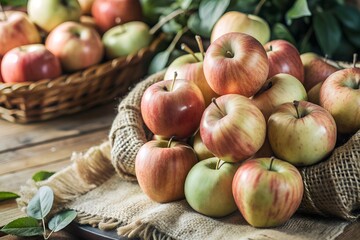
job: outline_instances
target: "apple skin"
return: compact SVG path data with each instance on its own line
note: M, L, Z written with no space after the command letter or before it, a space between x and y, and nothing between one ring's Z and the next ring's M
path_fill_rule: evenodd
M279 106L270 117L268 120L268 130L267 135L272 149L276 156L281 159L289 162L296 166L306 166L314 164L322 160L329 155L335 146L337 137L337 129L334 119L327 110L315 104L305 101L299 101L298 110L301 117L298 118L296 109L293 102L285 103Z
M221 17L219 19L212 29L210 41L213 42L218 38L226 33L233 32L238 32L248 34L254 37L262 44L264 44L269 41L270 37L270 28L268 24L265 20L258 16L250 14L245 14L240 12L234 11L227 12Z
M241 33L228 33L223 35L209 45L204 60L204 71L205 77L213 91L219 95L232 94L240 94L249 97L256 93L263 85L267 78L269 70L269 62L265 50L259 41L249 35Z
M100 31L104 33L111 28L117 25L122 24L133 21L142 21L142 10L141 5L139 0L95 0L92 6L91 13L94 18L96 23L99 27Z
M4 82L2 76L1 72L1 68L2 58L4 57L0 56L0 83L3 82Z
M249 224L253 226L262 228L267 227L275 227L284 224L297 210L301 202L304 190L302 178L296 167L289 163L278 159L274 159L270 169L271 158L258 158L246 161L240 166L235 175L233 180L232 189L235 201L242 215Z
M232 180L240 164L238 164L223 162L219 164L221 166L217 169L216 167L218 158L214 157L199 162L191 169L186 178L185 185L185 197L190 206L196 211L210 217L223 217L237 210L237 209L232 192Z
M323 83L324 82L320 82L318 83L309 90L307 94L308 96L308 101L315 104L320 105L320 90Z
M281 105L282 103L291 102L295 100L307 100L307 94L305 89L301 82L297 79L291 75L283 73L279 73L268 79L260 91L253 96L252 99L254 103L261 111L264 115L266 121L277 106Z
M57 26L67 21L79 21L81 14L81 8L78 0L28 0L27 7L27 11L30 19L37 25L46 32L50 32Z
M300 55L301 60L304 67L304 85L306 90L309 91L316 85L320 82L322 82L326 80L326 78L339 69L332 65L328 63L322 58L318 55L316 53L308 52L309 53L304 53Z
M1 70L3 78L3 81L8 83L33 82L38 80L55 78L61 75L62 71L59 59L55 56L42 44L30 44L14 48L5 54L1 63Z
M68 72L80 70L99 63L103 59L104 49L100 36L96 30L92 28L76 22L65 22L56 27L48 36L45 43L46 47L56 56L60 59L63 69Z
M203 61L198 62L191 54L186 54L175 59L168 67L165 73L164 80L172 79L174 76L174 72L177 72L177 78L192 81L198 86L203 94L205 101L205 105L207 106L211 103L211 99L218 96L210 87L205 77L203 69ZM202 58L202 53L195 53L196 57L201 60Z
M6 18L3 12L0 12L0 19L0 56L3 56L8 51L12 49L23 45L39 43L41 42L41 37L39 32L36 27L31 21L25 13L18 11L5 11Z
M152 39L152 37L149 32L149 28L147 24L138 21L134 21L119 25L114 27L105 32L102 37L102 41L104 45L106 53L106 56L108 59L112 59L123 56L126 56L130 54L134 54L143 48L149 46Z
M165 138L176 137L176 139L181 139L189 137L195 133L198 128L205 105L203 96L199 88L192 82L180 79L175 79L174 85L172 80L165 80L155 83L146 89L142 97L141 104L141 113L145 124L151 132ZM173 89L171 88L173 84Z
M360 68L355 68L351 68L340 70L330 75L323 83L320 90L320 105L329 111L334 118L339 132L346 134L351 134L355 132L360 129Z
M213 153L209 151L210 150L206 147L201 138L200 131L197 131L197 132L194 137L192 146L196 154L199 161L210 158L214 157Z
M203 114L200 124L200 130L201 138L206 147L217 157L228 162L237 162L242 161L250 157L260 149L264 142L266 134L266 122L262 113L251 100L243 96L236 94L226 94L216 99L217 104L221 110L213 103L206 108Z
M269 61L269 70L268 79L275 75L279 73L287 73L295 77L302 83L304 83L304 68L300 56L300 54L294 45L289 42L285 40L272 40L264 45L265 50L266 50Z
M168 147L168 141L162 140L151 140L143 145L138 152L135 161L135 171L138 182L143 192L152 200L160 203L164 203L183 199L185 198L184 189L185 180L187 175L190 170L197 162L196 156L192 148L188 144L177 142L171 142L170 147Z

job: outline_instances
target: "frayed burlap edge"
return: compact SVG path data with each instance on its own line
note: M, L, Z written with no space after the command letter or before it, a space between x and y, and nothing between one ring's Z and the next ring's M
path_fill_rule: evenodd
M147 223L140 220L138 220L134 222L125 226L124 226L117 228L117 234L121 236L124 236L130 238L140 237L142 239L163 240L170 240L174 239L164 233L163 233L150 224Z

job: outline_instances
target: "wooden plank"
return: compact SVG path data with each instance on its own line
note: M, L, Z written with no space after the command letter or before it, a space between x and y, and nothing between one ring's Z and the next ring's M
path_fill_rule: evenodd
M51 141L81 134L101 129L109 128L111 125L116 115L116 106L117 102L112 102L112 103L94 108L84 112L75 115L71 115L44 122L25 124L18 124L7 122L4 120L0 120L0 152L11 151L18 149L25 146L30 146L41 143Z

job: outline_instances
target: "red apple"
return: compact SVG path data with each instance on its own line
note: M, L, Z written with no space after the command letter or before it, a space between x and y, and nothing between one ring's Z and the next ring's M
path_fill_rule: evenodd
M281 160L272 158L259 158L246 161L240 166L235 175L232 184L232 190L235 201L242 215L249 224L255 227L275 227L284 224L293 215L300 205L303 196L304 188L302 178L297 168L291 164Z
M255 105L261 110L264 115L266 122L269 117L275 108L283 103L287 102L291 102L295 100L307 100L307 94L305 89L301 82L290 74L280 73L275 75L268 80L266 82L260 91L255 94L252 99Z
M53 54L59 58L64 70L69 72L83 69L96 64L102 60L104 53L103 45L99 34L92 28L76 22L65 22L56 27L48 36L46 40L46 46Z
M304 101L294 101L294 102L285 103L279 106L270 117L268 121L268 130L267 134L272 150L278 158L285 160L297 166L306 166L314 164L322 160L330 154L335 147L337 136L337 131L334 119L327 110L315 104Z
M232 94L230 93L240 94L249 97L256 93L264 84L268 76L269 66L267 55L261 43L249 35L241 33L228 33L223 35L210 44L209 48L207 49L204 61L204 73L210 87L219 95Z
M13 48L23 45L37 43L41 43L41 37L39 32L34 24L33 24L25 13L18 11L6 11L4 12L0 12L0 56L6 55L4 54Z
M61 75L61 66L58 58L51 53L43 44L30 44L14 48L5 54L1 63L1 70L4 82L13 83L17 82L36 81L38 80L57 77Z
M251 100L243 96L236 94L227 94L218 98L206 108L203 114L200 125L200 130L201 138L206 147L217 157L228 162L237 162L245 160L257 152L264 143L266 132L266 123L263 115L259 109L254 104Z
M161 140L152 140L143 145L138 152L135 161L135 171L137 179L141 189L148 197L154 201L162 203L174 201L182 199L185 197L184 192L184 186L186 177L191 168L197 163L196 155L191 147L184 143Z
M360 68L354 67L351 68L340 70L330 75L323 83L320 90L320 105L329 111L334 118L339 132L342 133L347 133L351 134L354 133L360 129Z
M283 40L274 40L265 44L264 47L267 53L269 61L269 70L268 79L275 75L279 73L287 73L297 78L300 82L304 83L304 68L300 56L300 54L294 45L287 41Z
M111 28L117 25L132 21L142 21L142 10L141 5L139 0L95 0L92 6L92 10L91 11L96 23L101 31L101 32L105 32Z
M195 83L188 81L174 78L173 80L164 80L156 83L147 88L142 97L141 104L141 112L145 125L155 134L167 138L174 136L178 139L190 137L198 128L202 114L205 108L204 98L200 90Z

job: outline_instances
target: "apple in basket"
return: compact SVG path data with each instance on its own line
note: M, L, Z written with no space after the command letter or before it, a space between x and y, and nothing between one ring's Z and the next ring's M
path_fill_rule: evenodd
M227 94L213 100L213 103L206 108L203 114L200 125L200 130L201 138L208 149L217 157L228 162L236 162L244 160L248 158L258 151L264 142L266 134L266 122L262 113L251 100L243 96L236 94Z
M238 32L248 34L252 36L258 40L262 45L269 41L270 37L270 28L267 22L262 18L255 15L242 13L242 12L233 11L229 11L219 18L219 19L214 26L211 33L211 42L215 41L216 39L225 34L231 32Z
M328 77L323 83L320 90L320 105L327 109L335 119L338 131L345 134L352 134L360 129L360 68L355 66L356 60L356 56L355 54L354 59L353 67L351 68L339 70Z
M3 81L10 83L43 80L41 79L55 78L61 75L62 73L60 62L58 58L53 54L42 44L30 44L14 48L5 54L1 63L1 72L3 77Z
M210 217L223 217L233 212L237 209L232 192L232 180L240 164L231 163L222 161L216 157L213 157L199 162L191 169L186 178L185 185L185 197L190 206L196 211Z
M322 160L331 153L335 146L337 138L337 130L335 121L329 112L320 106L306 101L294 101L293 103L289 102L283 104L276 108L272 115L268 118L268 138L272 149L276 156L281 159L289 162L297 166L306 166L314 164Z
M149 32L149 28L147 24L143 22L137 21L133 21L127 23L116 26L106 31L102 37L102 41L104 45L107 59L111 59L137 53L141 49L146 47L150 45L153 36Z
M139 0L95 0L92 6L91 11L96 23L99 27L100 31L104 33L111 28L117 25L126 23L132 21L142 21L142 8Z
M232 186L232 190L235 201L242 215L249 224L255 227L275 227L284 224L295 212L298 208L302 199L304 188L302 178L297 168L291 164L281 160L273 158L259 158L246 161L239 167L233 179Z
M249 97L256 93L264 84L268 76L269 68L268 58L264 48L259 41L249 35L241 33L228 33L223 35L210 44L206 52L203 65L204 67L204 73L210 87L219 95L223 95L233 93L240 94Z
M57 26L64 22L69 21L79 21L81 14L81 8L78 0L28 0L27 7L27 11L30 19L43 30L49 33L51 31Z
M4 12L0 12L0 56L6 55L4 54L13 48L23 45L37 43L41 43L41 37L39 32L36 27L31 21L25 13L18 11L6 11Z
M165 80L155 83L146 89L142 97L141 104L141 112L144 122L151 132L157 135L167 138L175 136L177 140L189 137L195 133L199 126L202 114L205 108L204 98L200 90L195 83L181 79L176 79L176 73L173 80Z
M146 143L139 149L135 161L135 171L138 182L143 192L152 200L160 203L164 203L183 199L185 197L184 192L184 186L186 177L191 168L197 163L196 155L191 147L184 143L173 141L170 139L169 141L163 140L152 140Z
M287 102L291 102L295 100L307 100L307 94L305 89L301 82L296 78L291 75L284 73L279 73L268 79L262 88L252 98L255 105L261 110L264 115L265 119L267 120L275 108L283 103Z
M275 75L279 73L287 73L297 78L300 82L304 83L304 68L300 56L300 54L294 45L289 42L285 40L274 40L265 44L264 47L267 53L269 61L269 70L268 79Z
M200 131L197 131L197 132L193 138L193 140L192 145L195 152L199 161L202 160L207 159L213 157L214 157L213 153L209 151L210 150L206 147L201 138Z
M61 24L54 29L48 36L45 43L46 47L56 56L60 59L63 69L68 72L80 70L99 63L103 59L104 49L100 36L96 30L90 27L88 27L80 23L70 21Z

